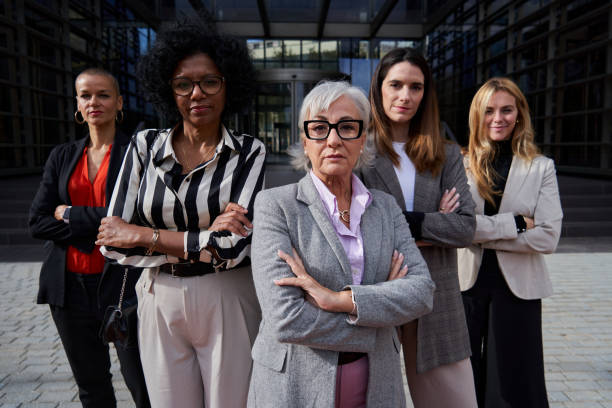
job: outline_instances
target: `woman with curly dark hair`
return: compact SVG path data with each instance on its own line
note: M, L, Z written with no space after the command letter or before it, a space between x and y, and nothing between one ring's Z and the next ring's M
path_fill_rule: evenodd
M145 267L137 285L140 347L144 372L153 407L245 407L251 369L250 349L258 327L260 312L253 285L248 259L250 252L253 200L263 184L265 149L262 143L250 136L229 132L223 124L223 117L240 111L247 106L253 93L254 70L244 43L217 33L200 22L186 21L161 30L151 51L140 60L139 73L146 92L164 118L175 123L172 128L143 130L136 135L126 155L109 207L108 217L101 222L97 244L104 245L103 254L122 264Z

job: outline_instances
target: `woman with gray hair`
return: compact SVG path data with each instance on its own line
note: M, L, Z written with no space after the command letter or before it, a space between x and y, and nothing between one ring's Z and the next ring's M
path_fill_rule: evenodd
M363 124L369 121L369 104L363 92L345 82L324 82L317 85L305 98L300 114L303 153L296 155L295 163L309 168L308 174L297 183L259 192L255 202L252 254L253 275L263 318L252 352L254 363L248 403L250 407L286 406L385 407L405 406L399 353L400 345L395 327L431 311L434 285L401 211L392 196L375 190L369 191L352 172L355 166L370 157Z

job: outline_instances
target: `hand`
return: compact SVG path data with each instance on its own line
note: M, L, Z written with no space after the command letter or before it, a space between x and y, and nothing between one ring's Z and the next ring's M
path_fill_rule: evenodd
M315 306L323 310L331 312L343 312L350 313L353 309L353 305L350 290L338 292L333 291L325 287L320 284L306 272L303 263L296 250L292 247L293 257L285 253L281 250L278 250L278 256L288 264L296 277L281 278L273 282L279 286L291 286L300 287L305 293L306 300Z
M528 230L534 228L535 225L534 220L535 219L525 216L523 216L523 218L526 224L526 229Z
M209 231L228 231L235 234L243 236L247 236L248 234L247 228L252 229L252 224L245 215L249 212L243 207L236 203L229 202L223 213L216 217L212 224L208 228Z
M408 269L407 265L401 267L404 260L404 255L400 253L396 250L394 250L392 257L391 265L387 281L389 281L400 278L404 277L407 273Z
M142 235L141 233L143 229L150 229L127 223L125 220L117 216L110 217L104 217L101 221L95 245L103 245L121 248L131 248L141 246Z
M54 218L59 221L63 221L63 215L65 210L68 206L63 204L57 206L54 212Z
M441 200L439 204L439 212L445 214L454 212L458 207L460 203L459 199L460 195L456 192L456 188L454 186L450 191L446 189L443 194Z

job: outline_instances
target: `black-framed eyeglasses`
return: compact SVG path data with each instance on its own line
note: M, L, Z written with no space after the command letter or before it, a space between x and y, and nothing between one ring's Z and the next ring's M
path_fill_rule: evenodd
M350 140L357 139L361 136L363 129L363 120L355 120L351 119L349 120L341 120L333 124L324 120L312 120L304 121L304 127L305 135L308 139L315 140L322 140L327 138L331 132L332 129L335 129L340 138L344 140Z
M202 92L207 95L214 95L220 92L224 83L225 79L224 77L217 75L208 75L199 81L192 81L191 79L184 77L177 77L170 80L170 86L175 94L181 96L189 96L193 91L196 84L197 84Z

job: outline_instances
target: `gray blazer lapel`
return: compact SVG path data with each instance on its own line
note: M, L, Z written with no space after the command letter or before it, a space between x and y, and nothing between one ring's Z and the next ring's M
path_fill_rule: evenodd
M430 186L432 181L429 171L424 174L417 171L415 176L414 199L413 211L428 212L429 210L427 207L431 200L430 193L431 195L431 190Z
M505 208L510 205L511 205L513 198L518 197L521 189L531 168L531 162L527 163L521 159L514 155L512 161L499 209L499 213L505 212Z
M380 249L380 244L382 241L382 224L380 221L382 217L378 209L370 205L363 214L361 219L360 226L363 240L364 254L364 272L362 284L372 284L376 282L376 274L379 262L381 256L391 256L391 254L381 254Z
M374 168L378 173L386 187L388 192L394 197L402 209L402 211L406 209L403 193L392 163L388 158L377 156L375 161Z
M347 276L352 277L352 275L348 258L323 205L318 192L311 179L308 173L298 183L297 199L307 204L312 215L322 234L328 242L342 266L343 271Z

